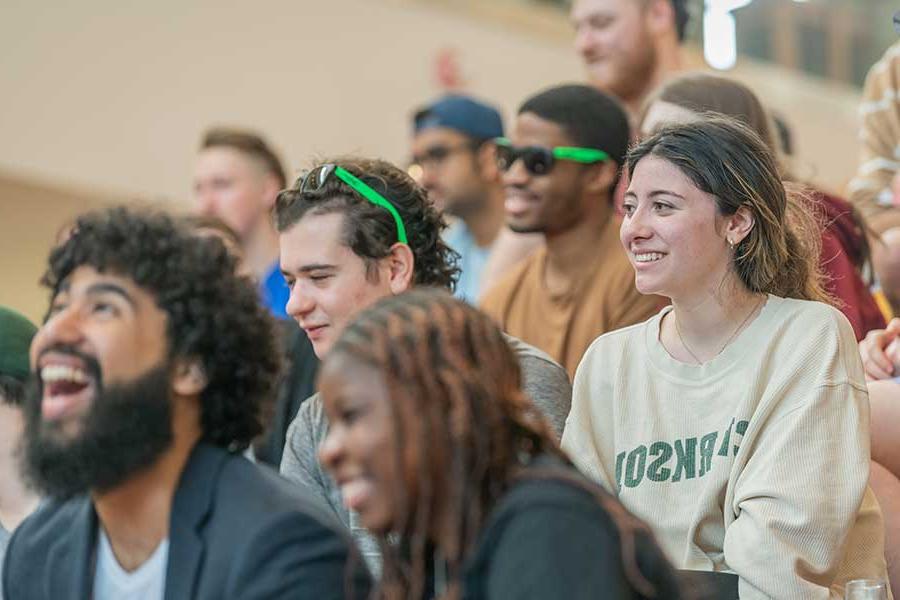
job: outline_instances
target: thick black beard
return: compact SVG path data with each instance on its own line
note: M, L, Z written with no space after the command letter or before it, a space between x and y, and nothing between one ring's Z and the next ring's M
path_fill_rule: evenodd
M48 496L63 499L89 492L104 492L116 487L141 470L153 464L171 444L173 437L171 418L172 408L169 397L170 369L165 364L150 369L133 381L104 387L99 378L95 379L97 393L88 412L81 420L81 429L72 439L64 439L56 424L43 422L41 415L42 387L35 377L28 387L24 407L26 416L22 455L24 475L34 488Z

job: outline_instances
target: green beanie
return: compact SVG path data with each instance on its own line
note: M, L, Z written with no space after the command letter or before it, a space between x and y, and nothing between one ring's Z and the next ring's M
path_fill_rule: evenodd
M0 375L6 375L23 382L28 378L30 372L29 361L29 348L37 329L29 320L19 313L8 308L0 306Z

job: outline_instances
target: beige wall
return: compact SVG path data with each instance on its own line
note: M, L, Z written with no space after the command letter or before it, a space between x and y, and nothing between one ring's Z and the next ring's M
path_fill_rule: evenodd
M506 18L499 0L486 15L482 4L432 0L272 0L260 3L218 0L124 2L111 0L53 3L52 11L43 3L9 0L0 6L0 91L0 169L7 174L0 186L0 258L4 276L0 299L37 316L35 282L51 235L64 219L96 198L168 199L182 203L190 194L191 162L201 131L211 124L237 124L257 128L269 136L294 171L315 156L356 151L405 162L409 115L412 107L438 94L432 61L440 48L457 47L468 91L499 103L508 118L524 96L552 83L580 80L582 73L564 16L547 12L531 13L527 19ZM796 130L801 173L839 190L855 168L855 91L744 64L735 73L790 118Z
M2 279L0 286L0 305L11 306L22 312L36 323L42 318L47 306L47 292L39 286L38 282L45 268L48 252L64 225L72 220L80 212L104 205L108 200L95 191L78 191L72 188L64 189L21 180L0 171L0 272Z

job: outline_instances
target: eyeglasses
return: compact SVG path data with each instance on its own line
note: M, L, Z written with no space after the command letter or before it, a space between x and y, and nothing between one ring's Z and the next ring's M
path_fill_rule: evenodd
M532 175L545 175L550 172L557 160L566 160L586 164L590 164L609 160L609 154L599 149L563 146L550 148L536 146L516 147L506 138L495 138L498 168L502 171L508 170L517 160L521 159L527 171Z
M335 164L327 163L314 168L303 175L299 185L300 193L320 190L332 174L346 184L366 200L388 211L392 216L396 225L398 241L404 244L408 244L406 229L402 219L396 208L383 196L350 172Z
M471 143L463 143L455 146L442 145L438 145L428 148L420 154L413 155L412 160L412 164L418 165L423 168L428 167L436 167L453 154L465 151L472 151L476 146Z

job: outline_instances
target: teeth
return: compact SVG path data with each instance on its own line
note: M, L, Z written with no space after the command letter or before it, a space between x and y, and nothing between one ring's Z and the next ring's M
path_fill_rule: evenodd
M634 258L636 262L650 262L658 260L662 258L664 254L656 252L651 252L649 253L634 254Z
M64 365L48 365L41 370L41 378L43 382L48 383L64 381L79 383L88 383L88 375L83 371L76 368Z

